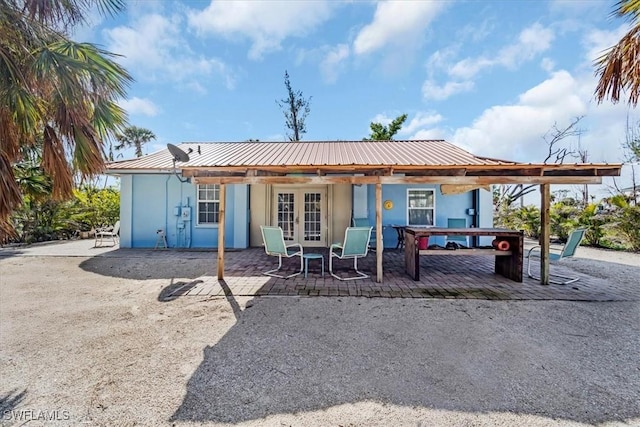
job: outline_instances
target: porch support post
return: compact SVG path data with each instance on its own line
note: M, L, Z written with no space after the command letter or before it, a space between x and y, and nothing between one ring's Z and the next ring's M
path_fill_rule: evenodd
M225 235L225 221L226 199L226 184L220 184L219 199L219 213L218 236L217 259L217 276L218 280L224 280L224 257Z
M383 280L383 253L382 218L382 184L377 182L376 187L376 247L377 269L377 277L376 281L381 284Z
M542 285L549 285L549 256L550 234L550 184L543 184L540 186L541 196L541 207L540 211L541 219L541 230L539 240L541 246L540 263L540 280Z

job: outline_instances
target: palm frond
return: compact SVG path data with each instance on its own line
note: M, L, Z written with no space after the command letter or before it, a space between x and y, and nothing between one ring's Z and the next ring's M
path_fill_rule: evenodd
M606 99L610 99L614 103L618 103L624 91L628 93L628 101L631 106L636 106L640 98L640 0L622 0L617 3L615 14L624 17L628 17L632 23L632 28L621 39L618 43L609 49L595 61L597 75L599 80L595 92L596 99L599 103Z
M8 157L0 149L0 220L8 216L11 212L19 206L22 200L21 192L16 181L11 163Z
M53 184L52 189L52 195L54 199L60 200L71 196L73 188L73 176L68 164L65 153L64 145L54 128L48 125L44 129L42 166L44 170L52 179Z

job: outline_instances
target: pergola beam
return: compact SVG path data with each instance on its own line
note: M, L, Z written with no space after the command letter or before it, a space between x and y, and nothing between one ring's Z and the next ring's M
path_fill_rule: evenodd
M399 176L394 176L275 176L217 177L204 177L196 176L192 178L196 184L303 184L316 185L339 184L445 184L479 185L502 184L601 184L602 178L598 176L485 176L481 177L473 176Z

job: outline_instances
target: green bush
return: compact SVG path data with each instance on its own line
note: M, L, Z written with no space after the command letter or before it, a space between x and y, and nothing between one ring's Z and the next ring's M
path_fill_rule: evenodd
M615 212L616 223L615 223L614 227L624 238L630 249L634 251L640 251L640 206L634 206L628 205L620 208Z
M62 202L43 197L26 196L21 207L13 214L12 219L18 235L18 242L28 243L71 238L79 231L88 231L106 225L112 225L119 219L119 191L111 188L101 189L87 186L74 191L74 199Z
M78 230L85 231L109 225L113 225L119 218L120 200L118 191L112 188L100 189L93 187L86 187L74 191L74 198L69 208L71 220L77 225Z
M525 236L533 238L538 238L540 229L540 209L534 206L527 206L515 208L510 206L504 206L500 211L495 213L494 218L494 226L501 228L515 229L524 231Z
M573 229L577 228L580 211L579 207L571 199L568 201L561 201L553 204L550 208L550 229L552 235L558 237L561 241L565 242Z
M606 225L611 222L610 215L598 212L598 205L594 204L591 204L583 209L578 218L579 226L587 228L584 238L584 244L599 247L603 245L603 240L606 234Z

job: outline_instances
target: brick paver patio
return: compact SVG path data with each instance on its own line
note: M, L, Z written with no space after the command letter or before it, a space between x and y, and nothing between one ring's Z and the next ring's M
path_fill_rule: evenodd
M214 276L204 276L187 283L176 284L166 295L179 296L347 296L401 298L448 298L504 300L560 300L603 301L640 300L640 287L631 287L576 273L566 267L553 265L554 272L581 276L579 281L569 285L556 285L542 286L538 281L525 277L522 283L515 282L494 273L494 258L486 256L437 256L423 257L420 262L420 281L413 281L404 271L404 251L388 250L384 252L384 282L380 283L375 282L376 260L375 253L371 253L364 259L359 261L359 269L373 277L351 281L339 281L328 274L328 253L326 249L309 248L304 251L324 254L325 276L321 275L320 260L310 260L308 278L301 275L286 279L268 277L261 273L277 267L277 257L266 256L263 249L253 248L245 250L225 253L225 279L221 284ZM353 272L353 261L336 260L334 270L342 277ZM299 267L299 258L283 259L284 275L296 272Z

